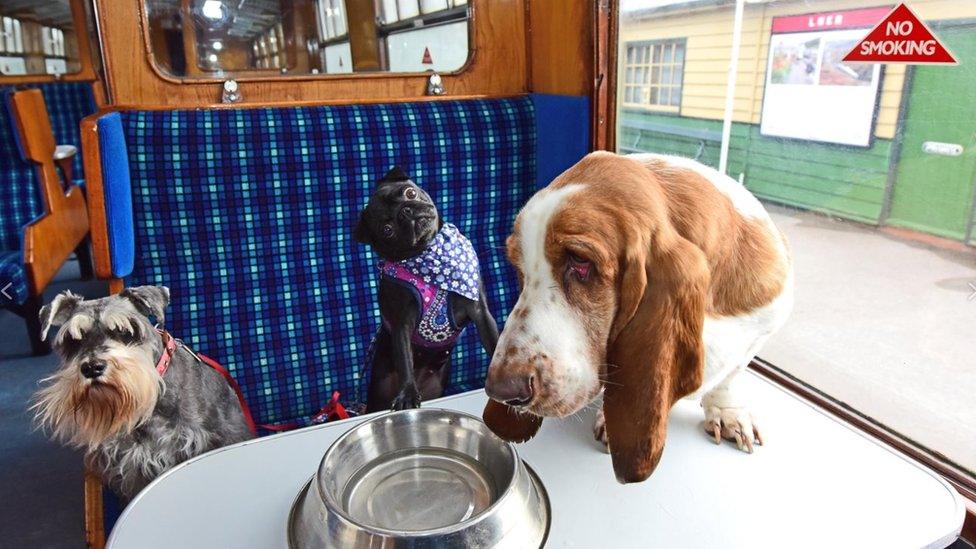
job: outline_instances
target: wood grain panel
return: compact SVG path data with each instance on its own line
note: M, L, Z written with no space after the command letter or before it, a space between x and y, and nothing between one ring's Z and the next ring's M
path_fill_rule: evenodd
M528 6L528 49L530 53L529 76L531 92L583 96L592 95L594 83L594 43L593 28L595 0L581 0L570 2L562 0L530 0Z
M101 479L97 474L86 468L84 480L85 523L86 537L86 544L89 549L104 549L106 538L104 527L104 513L102 487Z
M135 106L199 107L219 104L221 85L219 81L179 81L158 73L152 63L142 15L142 0L95 0L102 44L107 47L102 53L111 104ZM473 36L471 57L462 72L443 76L448 97L476 95L510 95L527 92L524 0L476 0L471 3ZM426 80L424 74L360 74L323 76L292 76L274 79L239 80L244 103L285 104L348 101L382 101L423 97Z
M110 256L108 243L107 222L104 200L104 193L100 146L97 130L97 118L103 114L99 113L84 118L81 123L81 138L84 170L86 177L86 187L88 191L87 204L90 223L90 236L95 274L100 279L107 279L112 277Z

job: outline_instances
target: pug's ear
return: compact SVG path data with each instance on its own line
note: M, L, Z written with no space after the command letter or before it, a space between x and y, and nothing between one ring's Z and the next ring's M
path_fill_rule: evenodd
M51 326L57 326L65 323L72 315L83 298L69 291L65 291L55 297L51 303L42 307L39 313L39 319L41 323L41 332L40 336L42 341L46 339L47 334Z
M379 184L394 182L406 181L410 179L409 175L403 170L399 166L395 166L389 170L379 182Z
M372 237L372 233L366 221L365 211L361 213L353 233L354 239L361 244L372 245L373 241Z
M138 286L136 287L127 288L120 292L119 297L128 299L139 312L148 318L154 316L160 326L164 325L165 321L164 309L168 306L170 298L170 293L168 288L164 286Z

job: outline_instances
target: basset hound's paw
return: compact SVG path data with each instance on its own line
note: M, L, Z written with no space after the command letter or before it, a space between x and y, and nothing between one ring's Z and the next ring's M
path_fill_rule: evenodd
M716 444L720 444L722 438L735 442L739 450L752 453L755 445L762 445L763 441L761 433L752 414L745 407L731 407L721 408L717 406L706 406L704 428L706 432L713 437Z
M609 453L609 447L607 434L606 421L604 413L602 409L597 412L593 427L593 432L595 440L601 443L602 447L605 452Z

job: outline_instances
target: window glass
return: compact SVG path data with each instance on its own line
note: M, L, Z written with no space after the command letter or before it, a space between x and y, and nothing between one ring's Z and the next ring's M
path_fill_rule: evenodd
M397 10L397 0L382 0L382 4L383 22L388 24L397 22L399 18Z
M397 0L399 19L406 19L418 16L420 12L419 0Z
M170 76L217 79L362 72L453 72L462 68L469 57L468 10L465 3L446 0L269 0L241 2L237 0L145 0L146 28L152 52L152 60L160 71ZM194 40L184 40L185 33L192 33Z
M680 77L683 67L683 39L672 39L660 41L640 41L626 42L624 48L624 84L623 103L631 107L670 111L674 111L680 103L681 90Z
M651 152L686 156L724 171L759 198L790 241L795 271L795 306L789 322L760 350L759 357L966 470L976 471L976 354L972 345L976 305L976 103L976 3L969 0L913 1L908 4L957 59L958 65L915 65L850 62L843 59L894 6L871 0L778 0L745 2L737 56L733 52L735 1L693 0L621 0L618 53L617 146L620 152ZM723 122L726 117L726 89L732 77L731 134L723 156Z
M38 75L74 73L80 70L80 58L75 35L73 15L68 0L39 0L32 2L0 0L0 68L0 75Z

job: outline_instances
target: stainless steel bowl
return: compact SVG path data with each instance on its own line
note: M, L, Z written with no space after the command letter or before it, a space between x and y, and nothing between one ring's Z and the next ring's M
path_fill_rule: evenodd
M545 490L534 473L519 458L513 445L497 438L479 418L463 413L438 409L416 409L383 415L362 423L341 436L325 453L317 472L296 498L289 519L289 544L293 549L344 548L438 548L443 547L512 548L542 547L549 528L549 503Z

